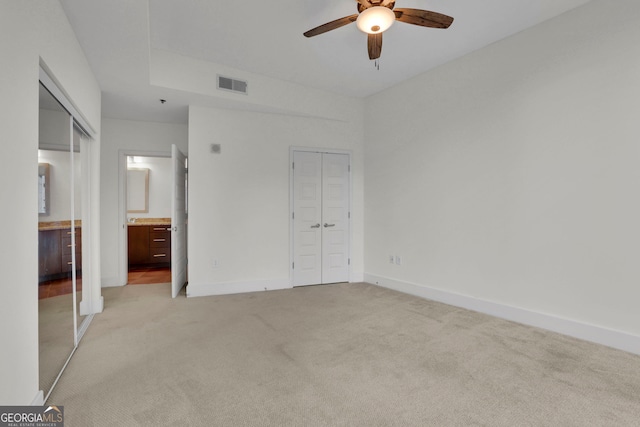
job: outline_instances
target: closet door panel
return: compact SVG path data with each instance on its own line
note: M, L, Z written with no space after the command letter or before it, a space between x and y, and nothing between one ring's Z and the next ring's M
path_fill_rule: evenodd
M323 187L322 210L322 283L328 283L345 282L349 280L349 202L350 198L349 171L349 156L344 154L323 153L323 164L322 183Z
M293 286L319 284L322 280L322 229L321 225L322 215L322 158L318 153L302 152L294 152L293 175L293 240L294 250L293 265Z

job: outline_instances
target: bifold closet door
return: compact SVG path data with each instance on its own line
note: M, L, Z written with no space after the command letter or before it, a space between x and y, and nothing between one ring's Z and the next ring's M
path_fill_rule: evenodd
M349 277L349 181L349 156L345 154L323 153L295 151L293 158L293 261L293 286L333 283L348 281Z

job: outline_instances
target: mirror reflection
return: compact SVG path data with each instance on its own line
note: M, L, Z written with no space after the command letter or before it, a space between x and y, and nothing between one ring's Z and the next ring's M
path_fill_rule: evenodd
M41 216L49 216L49 208L50 196L49 192L50 184L49 179L50 181L49 168L51 166L47 163L39 163L38 168L38 214Z
M142 168L128 167L127 172L127 213L149 213L149 168Z
M80 157L76 151L80 148L73 145L71 117L45 88L40 85L39 136L39 164L47 164L47 176L38 183L43 187L42 198L46 213L39 214L38 231L39 250L38 255L39 337L40 387L47 395L74 349L76 342L76 325L77 321L74 317L74 289L81 289L81 214L80 204L81 182Z

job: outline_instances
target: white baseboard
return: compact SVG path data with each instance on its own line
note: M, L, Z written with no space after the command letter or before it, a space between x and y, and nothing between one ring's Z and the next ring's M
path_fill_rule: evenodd
M209 284L200 284L188 283L186 289L187 297L194 297L233 294L262 291L284 289L292 288L288 278L284 279L279 279L263 280L243 282L236 282Z
M104 299L101 295L95 302L96 303L91 304L91 301L80 301L80 312L79 314L83 316L91 314L97 314L102 313L104 306Z
M187 297L194 297L220 295L236 294L243 293L265 291L271 290L290 289L293 287L290 283L290 279L277 279L241 282L235 282L211 284L200 284L188 283L186 289ZM364 273L360 272L352 272L350 283L364 282Z
M101 295L94 305L92 314L98 314L103 312L104 308L104 297Z
M33 406L43 406L44 404L44 394L42 390L39 390L36 394L30 405Z
M548 314L493 302L451 292L380 276L364 273L365 282L420 297L475 311L523 324L544 329L629 352L640 355L640 336L585 323Z
M101 287L112 287L125 286L119 281L119 277L115 276L113 277L102 277L101 280Z

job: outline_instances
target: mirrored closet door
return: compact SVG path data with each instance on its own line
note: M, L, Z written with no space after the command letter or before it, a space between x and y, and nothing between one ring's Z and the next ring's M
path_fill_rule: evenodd
M80 132L74 125L73 118L44 86L40 85L39 133L38 222L38 272L40 387L47 397L77 345L78 309L82 287L82 242L81 197L82 169L80 151L82 144Z

